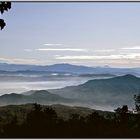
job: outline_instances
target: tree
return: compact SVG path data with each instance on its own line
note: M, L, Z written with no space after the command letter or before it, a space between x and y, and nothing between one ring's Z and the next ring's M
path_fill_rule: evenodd
M44 113L46 114L46 119L50 119L48 120L52 119L50 120L56 120L57 119L57 115L56 111L49 107L47 107L44 109Z
M136 95L134 95L135 107L135 108L138 113L140 112L140 94Z
M129 120L130 116L128 112L128 106L127 105L123 105L121 109L119 106L116 110L113 111L115 111L117 115L116 118L116 122L117 120L120 124L121 127L121 125L124 126L127 124L128 125Z
M5 1L7 2L0 2L0 13L3 14L4 12L9 10L10 8L11 10L11 2ZM6 25L6 24L4 20L5 19L0 19L0 25L1 31Z
M34 111L40 112L42 108L40 104L34 103L33 105Z
M119 114L124 114L128 112L128 106L127 105L123 105L123 107L121 108L119 107L116 109L114 111Z

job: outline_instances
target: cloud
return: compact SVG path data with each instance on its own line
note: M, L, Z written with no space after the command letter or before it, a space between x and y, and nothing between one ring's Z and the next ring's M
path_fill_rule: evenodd
M16 58L2 57L0 57L0 61L8 63L12 63L21 64L35 64L40 63L40 61L35 59L28 59Z
M61 56L56 58L58 59L62 59L66 60L64 59L71 60L89 60L102 59L111 59L109 58L113 59L117 59L121 56L112 55L108 56L91 56L87 55L83 55L81 56Z
M50 43L52 44L47 43L49 44L44 44L42 45L49 46L61 46L65 44L54 44Z
M121 60L126 59L135 59L133 60L137 59L135 60L139 59L140 61L140 52L139 54L137 53L131 53L133 54L129 54L119 55L121 54L115 55L103 55L101 56L97 55L99 56L95 55L96 56L90 55L92 56L86 55L72 56L60 56L56 57L56 59L63 60L118 60L123 59Z
M79 49L65 48L40 48L35 50L42 51L67 51L80 52L84 52L88 50L84 49Z
M140 50L140 46L131 46L133 47L128 47L122 48L120 49L127 50Z
M94 52L112 52L116 50L113 49L107 49L103 50L94 50Z

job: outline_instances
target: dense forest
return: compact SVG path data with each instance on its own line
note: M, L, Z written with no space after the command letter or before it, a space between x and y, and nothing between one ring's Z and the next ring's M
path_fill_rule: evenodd
M42 105L35 103L30 111L26 112L26 117L24 117L22 123L19 119L18 112L11 117L10 116L7 122L1 122L3 121L2 116L2 110L0 113L0 137L3 138L139 138L140 136L140 116L139 112L140 108L140 95L136 95L134 96L136 109L135 113L129 111L127 105L125 105L114 110L116 111L109 114L103 115L101 115L98 111L94 111L86 115L85 116L80 113L74 113L70 115L68 119L66 119L63 117L59 116L55 110L50 106L44 108Z

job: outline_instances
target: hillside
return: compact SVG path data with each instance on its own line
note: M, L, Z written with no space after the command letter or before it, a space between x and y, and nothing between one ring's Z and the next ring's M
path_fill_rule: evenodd
M139 114L133 114L126 111L122 113L123 112L107 112L98 110L94 110L89 108L77 107L75 106L71 107L58 104L49 106L36 104L27 104L23 105L12 105L8 106L0 107L0 138L140 138L139 130L140 130ZM120 110L124 111L123 109Z
M72 103L74 100L69 99L62 97L58 95L52 94L45 90L39 90L37 91L28 91L27 93L23 94L19 94L13 93L9 94L5 94L1 96L0 97L0 104L1 106L6 105L16 105L28 103L33 103L37 102L35 103L45 104L60 103L70 103L68 102Z
M138 78L132 75L123 75L125 76L120 76L112 78L106 79L102 79L90 80L87 82L81 85L77 86L71 86L60 89L52 90L48 90L52 93L60 95L66 98L76 99L80 99L86 101L90 104L110 105L113 106L127 104L131 106L132 107L133 102L133 98L134 94L139 94L140 92L140 78Z
M84 107L74 106L69 106L58 104L54 104L52 105L42 105L42 108L45 109L46 107L50 107L54 109L59 117L61 117L66 120L70 118L69 117L73 114L78 114L82 116L86 116L96 111L97 112L101 115L106 116L109 114L113 114L113 112L104 111L92 109ZM12 119L15 114L18 118L18 119L19 122L23 122L26 117L27 114L32 110L33 110L34 105L32 104L23 104L21 105L9 105L0 107L0 114L1 114L0 116L3 121L6 122L7 122L9 117L10 118ZM1 120L0 122L1 124Z
M45 104L55 104L59 103L67 105L75 105L88 107L105 110L111 110L117 107L118 106L127 104L130 108L133 108L134 102L133 100L134 94L139 94L140 92L140 78L136 77L132 75L125 75L123 76L117 76L113 78L89 80L89 81L83 84L76 86L69 86L64 88L58 89L51 89L47 91L45 90L33 90L29 91L19 94L14 93L10 94L5 94L1 96L0 97L0 105L18 104L33 103L38 102L36 103Z

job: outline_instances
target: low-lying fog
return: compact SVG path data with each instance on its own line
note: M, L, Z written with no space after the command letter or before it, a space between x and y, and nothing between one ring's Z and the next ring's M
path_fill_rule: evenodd
M74 76L54 77L47 77L46 79L42 79L42 81L40 78L33 80L31 76L31 81L29 76L28 79L25 79L25 77L8 77L4 76L6 77L0 77L0 95L11 93L19 93L31 90L38 90L51 89L62 88L68 86L77 85L82 84L88 81L89 80L95 79L99 79L108 78L106 77L86 77Z

